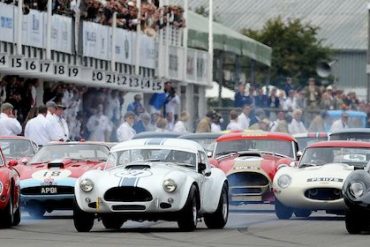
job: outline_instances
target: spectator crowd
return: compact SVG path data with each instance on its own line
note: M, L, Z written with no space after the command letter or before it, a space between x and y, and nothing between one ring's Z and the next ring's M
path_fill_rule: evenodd
M56 83L44 83L43 99L37 99L36 91L39 84L38 79L26 80L17 76L5 76L0 81L0 103L1 107L0 128L0 136L23 135L28 137L37 136L35 142L42 145L50 141L80 140L103 141L122 141L131 139L135 134L146 131L153 131L162 132L166 131L187 132L185 123L189 118L189 114L184 112L178 117L177 110L180 103L180 98L177 94L171 82L166 82L164 92L153 94L150 101L151 109L144 108L142 94L136 94L131 102L125 102L125 92L103 88L89 88L70 84ZM42 100L43 105L36 107L36 102Z
M150 36L156 35L157 31L169 24L177 28L185 27L185 20L183 16L184 10L181 6L173 5L168 5L159 7L159 0L141 0L140 8L138 8L136 0L79 0L52 0L52 13L76 17L81 19L98 23L105 25L112 25L113 19L113 14L117 12L117 25L118 27L130 30L136 30L138 25L140 25L142 31ZM48 0L24 0L23 14L28 14L31 9L36 9L40 11L46 11ZM5 3L12 4L14 0L3 0Z
M314 78L309 78L306 87L300 88L296 88L293 82L292 78L287 78L284 87L281 89L269 86L264 88L249 84L246 90L246 84L241 83L236 90L234 99L234 105L237 109L241 109L240 115L235 109L229 113L228 117L230 121L226 128L227 130L260 129L270 131L284 132L292 134L311 132L323 132L337 130L342 128L355 127L361 127L361 123L354 121L350 124L350 117L346 111L350 110L363 112L370 116L370 104L366 103L358 99L355 92L350 92L346 93L342 90L337 89L331 85L324 87L317 84ZM330 110L340 110L344 112L337 121L333 121L326 113ZM210 122L214 121L211 116ZM369 127L368 122L365 127Z
M180 98L175 89L174 85L169 81L164 84L164 91L152 94L147 108L144 104L142 94L135 94L132 100L127 100L125 92L104 88L90 88L69 84L50 82L44 82L42 99L38 99L39 80L35 79L24 79L18 76L5 76L0 81L0 102L1 106L0 125L0 136L19 135L23 134L42 146L49 141L84 140L113 142L129 140L135 135L145 131L186 133L191 131L193 123L189 123L190 116L188 112L179 112ZM317 85L314 79L309 80L306 87L298 90L294 88L292 81L288 78L283 89L272 87L268 92L264 88L249 86L247 91L245 84L239 84L235 94L235 108L228 110L226 117L212 110L194 123L195 132L219 132L223 130L262 130L294 134L299 133L328 131L351 127L360 127L361 123L350 122L349 110L361 111L370 115L370 105L358 99L354 92L345 93L331 86L321 87ZM328 121L327 110L343 110L339 119L335 121ZM44 102L41 106L36 107L36 102Z

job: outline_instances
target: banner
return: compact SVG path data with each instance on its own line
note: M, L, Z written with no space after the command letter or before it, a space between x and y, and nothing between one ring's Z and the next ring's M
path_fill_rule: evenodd
M147 36L143 34L139 34L139 52L140 50L139 62L140 66L144 67L149 68L155 69L155 54L156 56L155 49L155 44L154 39Z
M29 14L27 15L23 15L22 28L22 41L24 45L41 48L44 48L44 19L43 15L47 13L42 13L38 11L34 10L30 10ZM45 34L46 36L46 31Z
M51 49L53 50L71 54L72 52L72 20L71 18L59 15L53 15L52 17L51 42ZM46 19L47 15L45 15Z
M179 79L179 69L180 69L179 65L179 61L178 50L180 50L176 47L170 46L169 49L169 74L170 78Z
M17 10L13 6L8 4L0 3L0 40L3 41L10 42L14 42L13 31L14 28L15 30L15 19L13 16L13 9L14 9L14 16L16 16Z
M208 72L207 74L208 66L208 53L206 52L197 51L196 62L196 75L197 81L203 82L207 82L208 80Z
M88 22L83 22L83 54L84 56L97 58L105 60L109 60L108 52L110 45L110 27L104 26L99 24Z
M186 78L191 81L196 81L196 61L196 51L192 49L188 49L187 54L187 60L186 73L187 77Z
M116 61L119 62L132 65L133 63L132 55L133 49L132 45L133 43L132 36L133 38L132 32L130 32L126 30L117 28L116 30L115 43L115 47Z

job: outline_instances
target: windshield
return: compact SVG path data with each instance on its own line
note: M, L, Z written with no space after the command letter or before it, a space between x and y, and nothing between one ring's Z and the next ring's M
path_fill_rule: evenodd
M196 164L196 154L194 153L184 151L164 149L132 149L128 150L124 150L116 152L110 154L108 161L111 164L117 166L124 166L132 162L141 161L153 161L172 162L183 165L190 166L195 168Z
M296 138L296 139L298 143L299 150L303 150L302 151L308 146L314 143L322 141L326 141L327 139L326 137L316 138L305 137L303 138Z
M224 142L218 142L216 146L215 155L217 156L230 153L244 151L260 151L271 152L293 157L293 147L292 143L288 141L272 140L253 140L245 139L243 140L239 140Z
M33 156L35 152L34 148L29 140L17 139L0 139L0 145L2 149L4 156L8 158L16 158L29 157Z
M63 144L59 145L48 145L41 148L37 154L33 157L29 163L41 163L48 162L59 159L70 159L85 160L100 161L104 161L108 158L109 151L107 147L102 145L88 144Z
M342 163L354 166L361 168L365 167L370 159L370 149L364 148L359 148L337 147L329 147L325 148L321 147L319 148L307 148L301 158L299 166L301 167L312 166L319 166L330 163Z
M345 140L362 141L370 141L370 133L364 133L354 132L352 133L336 133L330 134L330 140Z

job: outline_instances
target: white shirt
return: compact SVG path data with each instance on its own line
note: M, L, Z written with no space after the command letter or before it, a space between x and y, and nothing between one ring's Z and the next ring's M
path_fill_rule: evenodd
M226 129L229 130L242 130L241 126L240 126L239 122L238 122L235 120L231 120L229 124L227 125Z
M288 130L290 134L306 133L307 131L307 130L304 125L302 121L297 121L297 120L293 118L291 122L288 126Z
M8 115L4 113L1 113L0 116L0 136L15 136L21 133L22 132L22 128L19 122L16 118L12 118L8 117Z
M174 95L176 96L174 97L167 103L165 107L166 107L166 113L167 113L171 112L173 115L173 117L176 113L176 109L179 104L180 106L180 99L178 95Z
M334 131L344 129L349 128L348 124L343 123L342 120L343 119L339 119L337 120L332 123L330 131Z
M37 144L40 145L44 145L51 141L47 128L48 121L45 116L41 115L43 114L37 114L39 115L34 118L30 119L27 123L25 129L25 136L33 141Z
M221 132L221 126L219 124L213 123L211 125L211 132L217 132L215 133L220 132Z
M177 121L175 125L174 126L173 131L179 133L186 133L188 132L185 125L183 121Z
M90 133L89 140L92 141L102 141L102 142L106 141L105 138L105 134L108 130L110 132L112 129L111 124L108 118L104 115L94 115L89 118L89 119L86 126Z
M238 122L242 130L243 129L248 129L250 126L250 118L243 113L241 113L238 117Z
M128 141L126 140L131 140L136 133L136 131L126 122L125 122L121 124L117 130L117 138L119 142Z
M65 141L69 139L69 129L67 123L65 119L56 115L55 115L51 117L53 118L49 118L47 125L47 127L49 135L53 141L57 141L61 140Z
M296 108L296 102L294 98L292 98L288 97L283 103L282 105L282 109L286 111L288 111L295 110Z

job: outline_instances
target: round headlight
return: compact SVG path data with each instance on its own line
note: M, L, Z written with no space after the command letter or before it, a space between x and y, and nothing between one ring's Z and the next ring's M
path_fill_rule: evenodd
M170 179L166 179L165 181L164 179L163 186L164 190L167 192L171 193L175 191L177 187L177 185L174 180Z
M89 179L84 179L80 181L80 187L82 191L86 192L90 192L92 191L94 187L94 183Z
M278 178L277 183L280 188L284 189L288 187L290 185L291 181L291 177L289 175L283 174L285 175L282 175Z
M362 183L355 182L351 184L349 189L351 194L356 198L357 198L361 197L364 193L365 187Z
M3 190L3 185L1 181L0 183L0 196L2 194Z

